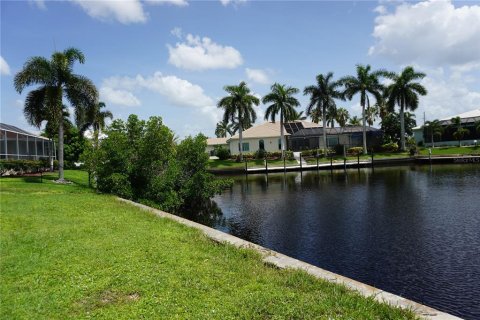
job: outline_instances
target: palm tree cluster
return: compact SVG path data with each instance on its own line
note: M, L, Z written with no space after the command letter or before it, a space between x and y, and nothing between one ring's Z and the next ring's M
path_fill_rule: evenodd
M54 52L49 60L43 57L38 56L30 58L19 72L14 76L14 85L17 92L22 93L25 88L34 85L39 86L27 94L24 107L24 114L29 124L40 128L42 123L46 121L46 132L52 135L54 130L58 132L58 144L59 182L64 182L64 133L65 125L71 125L67 106L63 102L65 98L74 110L77 124L82 132L89 128L93 129L95 140L95 145L98 145L98 132L104 128L106 118L112 118L111 112L101 110L106 105L98 101L98 91L91 80L83 76L73 73L74 62L85 63L85 56L81 51L75 48L69 48L61 52Z
M304 88L303 93L311 99L305 110L307 116L317 123L321 120L325 129L329 126L334 127L336 121L341 127L348 125L362 125L363 141L363 152L367 154L367 144L366 125L372 126L377 118L384 119L389 114L394 112L395 107L399 107L401 151L405 151L405 114L407 110L413 111L417 109L419 104L419 97L427 94L425 87L418 82L427 75L416 71L410 66L405 68L398 74L384 70L372 70L370 65L357 65L355 76L346 76L334 81L332 72L317 75L315 84ZM251 94L245 82L241 82L239 86L225 86L225 90L229 95L220 100L217 107L225 109L223 123L217 125L216 136L223 136L235 134L224 129L229 123L233 124L238 123L240 160L242 157L242 130L256 121L256 115L253 105L257 106L260 100ZM296 88L276 83L271 86L271 92L261 99L264 104L268 104L265 115L265 120L270 119L274 123L277 113L280 117L281 139L281 149L283 155L285 151L283 126L284 122L299 120L302 114L295 110L300 104L294 96L300 91ZM358 95L362 113L361 119L355 116L351 118L347 110L343 108L337 108L336 101L341 100L351 100ZM325 154L327 146L326 130L323 130L323 144ZM381 78L391 80L389 85L382 84Z

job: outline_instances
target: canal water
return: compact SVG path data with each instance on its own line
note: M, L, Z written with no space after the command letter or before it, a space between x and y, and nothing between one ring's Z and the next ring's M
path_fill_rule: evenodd
M219 218L209 220L213 227L317 266L467 319L480 319L480 165L464 165L410 166L387 168L366 169L343 171L329 171L260 175L234 176L235 186L214 199L223 213Z

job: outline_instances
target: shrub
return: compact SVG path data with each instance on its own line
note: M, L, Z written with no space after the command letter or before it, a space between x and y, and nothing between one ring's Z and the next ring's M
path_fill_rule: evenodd
M285 151L285 158L288 160L292 160L294 159L293 152L294 151Z
M343 155L344 151L344 145L340 144L338 144L334 146L334 151L336 155Z
M215 149L215 155L221 160L225 160L229 158L230 156L230 150L229 150L226 148L221 146L216 148Z
M391 142L389 143L383 144L381 147L382 151L389 152L394 152L398 151L398 144L395 142Z
M257 159L263 159L267 156L267 152L265 150L261 149L257 150L254 154L254 158Z
M0 160L0 177L6 174L9 172L15 174L36 173L34 172L46 171L50 168L49 164L48 159L44 159L40 160ZM58 161L57 166L58 168Z
M363 147L352 147L347 150L348 154L357 155L359 155L363 153Z

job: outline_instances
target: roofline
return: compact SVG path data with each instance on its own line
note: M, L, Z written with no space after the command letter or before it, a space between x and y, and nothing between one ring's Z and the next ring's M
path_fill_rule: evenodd
M27 134L20 132L14 131L7 129L0 129L0 131L6 131L18 134L23 135L39 138L44 140L48 140L50 141L51 139L41 136L29 133Z

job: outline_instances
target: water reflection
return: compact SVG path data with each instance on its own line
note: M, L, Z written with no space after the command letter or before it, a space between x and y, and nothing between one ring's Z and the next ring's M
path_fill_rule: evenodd
M235 177L235 184L232 189L214 199L223 213L221 221L211 220L214 227L297 258L409 298L470 319L480 318L478 299L480 295L480 197L478 193L480 182L480 169L478 165L458 165L454 166L410 166L391 168L371 168L331 171L318 171L241 176Z

